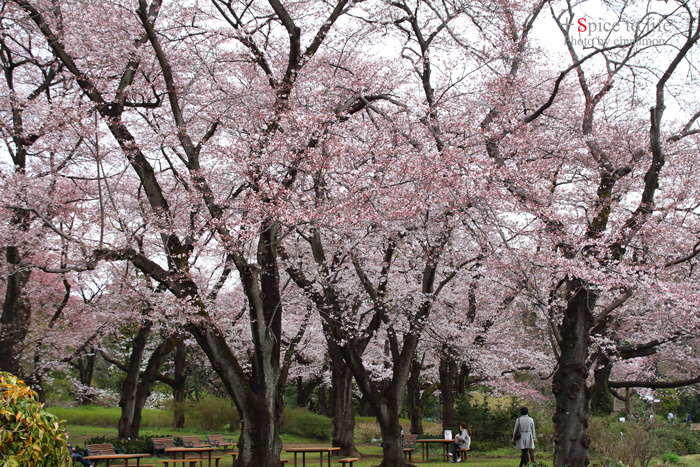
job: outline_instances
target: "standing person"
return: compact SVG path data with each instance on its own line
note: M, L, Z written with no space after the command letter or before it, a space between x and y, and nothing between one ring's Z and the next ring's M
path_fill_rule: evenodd
M691 426L691 419L692 421L691 415L688 411L686 414L686 424L687 428L690 428Z
M460 422L460 433L455 436L455 440L451 446L451 451L449 454L452 458L449 463L462 462L461 457L458 456L457 449L469 449L471 440L471 434L466 422Z
M668 415L668 424L674 424L675 417L673 413L671 412L669 412Z
M520 407L521 416L516 421L511 442L516 444L516 448L521 449L521 461L518 467L523 467L529 462L535 462L535 457L534 453L536 433L534 420L529 416L527 407Z

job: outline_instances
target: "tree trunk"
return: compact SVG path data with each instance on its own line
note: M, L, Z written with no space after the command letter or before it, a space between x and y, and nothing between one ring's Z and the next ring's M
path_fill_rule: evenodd
M421 396L420 379L421 364L415 356L414 357L411 367L411 371L408 382L407 397L407 405L410 422L410 427L409 432L413 434L423 435L423 429L422 421L423 415L423 409Z
M19 377L23 377L20 359L31 318L31 308L29 300L24 293L24 289L30 277L30 268L20 267L21 260L19 249L14 246L6 246L6 259L9 272L7 277L5 297L2 308L0 336L0 370L8 372ZM27 217L17 213L14 217L12 224L22 224L20 217Z
M176 348L175 358L174 379L172 387L174 399L173 414L173 428L184 428L185 422L185 407L186 385L185 364L186 366L186 348L183 340L179 338Z
M321 385L318 389L318 413L325 416L330 417L332 416L329 405L328 399L327 390L326 386Z
M129 427L129 437L133 439L138 438L139 434L142 417L142 411L148 398L151 394L158 375L163 358L171 351L175 344L175 340L172 339L160 344L154 351L149 360L145 370L141 376L136 390L132 421Z
M555 442L553 463L555 467L582 467L588 465L587 449L590 443L586 431L588 422L587 413L586 381L588 373L587 360L589 345L589 331L593 323L593 317L591 313L597 297L580 279L569 279L567 283L567 305L562 322L559 327L561 338L560 353L557 370L554 375L552 386L556 401L556 408L554 418Z
M335 344L329 342L329 353L331 356L332 378L332 384L330 392L330 412L333 419L333 425L332 446L340 448L339 456L344 457L357 457L361 455L356 448L354 442L354 436L355 418L352 401L352 386L353 380L352 373L343 360Z
M79 357L77 361L78 377L81 384L87 387L91 386L95 365L96 354L94 348L90 348L88 352L83 357ZM79 401L79 405L87 405L92 403L93 399L91 395L81 395Z
M118 438L127 438L131 437L131 427L133 423L136 406L136 394L138 386L141 363L153 322L147 321L139 330L133 341L131 354L129 360L126 377L122 387L122 393L119 404L121 408L121 416L118 423Z
M606 355L598 355L598 366L594 371L594 383L590 390L590 414L605 416L612 414L614 407L614 400L612 395L609 390L608 383L612 367L610 360Z
M393 395L389 395L386 402L382 401L378 401L380 406L378 419L380 426L382 437L383 458L380 467L403 467L411 465L405 461L403 453L400 420L399 421L400 409L396 410L396 399Z
M456 376L456 363L450 354L448 346L444 344L441 354L439 367L440 385L440 389L443 401L442 422L443 430L452 428L454 424L454 412L455 404L454 387Z

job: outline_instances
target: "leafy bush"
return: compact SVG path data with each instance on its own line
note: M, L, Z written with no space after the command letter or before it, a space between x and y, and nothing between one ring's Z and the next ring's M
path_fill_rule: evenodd
M671 463L676 464L680 462L680 458L677 454L673 453L667 453L662 457L662 461L666 463Z
M681 455L694 454L700 454L700 433L696 431L686 429L685 427L676 425L665 425L658 427L657 432L660 442L670 450Z
M356 417L354 434L355 440L364 443L368 443L375 439L381 439L382 435L379 425L374 417ZM288 409L285 413L285 418L290 411Z
M28 387L20 380L7 372L0 372L0 457L3 467L17 467L31 465L41 465L47 467L63 467L70 464L70 456L67 446L64 423L58 420L56 416L44 410L43 404L39 403L36 393Z
M219 398L212 396L206 396L199 400L188 402L185 408L185 418L187 426L191 428L209 431L220 431L228 429L228 431L236 431L240 425L240 419L236 409L230 400Z
M606 418L599 418L593 417L589 422L588 434L591 439L590 455L595 460L597 465L610 466L625 465L631 467L647 467L651 461L652 457L659 454L661 445L657 433L653 432L650 426L630 421L622 423Z
M290 409L285 410L284 417L283 431L287 433L296 434L302 437L316 439L322 441L330 441L332 436L332 421L330 418L315 414L303 408Z

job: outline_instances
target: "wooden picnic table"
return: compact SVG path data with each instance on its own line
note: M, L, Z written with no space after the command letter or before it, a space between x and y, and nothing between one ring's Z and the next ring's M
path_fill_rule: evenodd
M447 461L447 450L449 445L455 441L452 439L417 439L416 442L418 443L422 443L422 459L424 462L429 460L429 446L427 450L426 447L430 444L441 444L443 453L443 461Z
M136 460L135 466L139 467L141 458L150 457L150 454L106 454L104 455L98 455L84 456L84 459L91 460L91 461L104 460L106 461L106 467L110 467L110 460L121 460L125 461L125 466L128 467L130 460Z
M188 453L198 453L200 461L200 466L204 459L204 454L207 453L208 455L208 461L209 467L211 467L212 452L217 450L219 448L211 446L207 447L195 447L191 448L183 447L166 448L165 452L173 455L173 459L177 460L179 453L182 453L182 459L184 463L187 452Z
M323 467L323 454L327 452L328 463L328 467L332 466L331 465L331 453L339 451L341 449L338 447L299 447L295 448L286 448L285 451L290 453L294 453L294 466L297 467L297 457L298 453L302 453L302 466L306 466L305 461L305 457L307 453L320 453L320 466Z

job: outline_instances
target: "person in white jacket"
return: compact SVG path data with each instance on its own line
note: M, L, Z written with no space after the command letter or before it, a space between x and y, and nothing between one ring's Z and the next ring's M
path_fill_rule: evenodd
M466 422L460 422L460 433L456 435L454 442L451 446L451 451L449 454L452 458L449 463L461 462L461 458L457 454L457 449L469 449L471 440L470 431Z
M535 462L535 456L534 452L536 435L535 430L535 424L533 419L529 417L527 407L520 407L521 416L516 421L511 442L515 444L517 448L521 450L521 461L518 467L522 467L528 464L528 462Z

